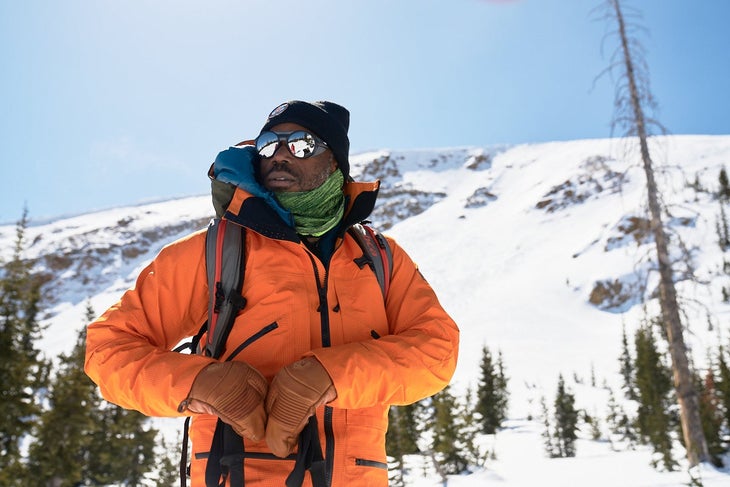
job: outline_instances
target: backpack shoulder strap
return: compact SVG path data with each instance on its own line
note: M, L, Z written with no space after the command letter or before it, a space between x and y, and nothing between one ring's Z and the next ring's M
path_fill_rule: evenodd
M243 284L245 267L245 228L225 219L215 218L209 224L206 235L205 250L206 272L209 291L208 319L190 342L178 347L176 351L190 349L190 353L201 353L214 358L220 358L224 351L225 343L238 313L246 304L246 300L241 294ZM234 437L235 433L218 419L210 456L221 455L226 452L236 458L242 458L243 444L240 437ZM185 421L180 462L180 480L183 487L187 484L188 461L187 456L189 417ZM218 485L218 479L223 472L222 468L223 460L218 461L208 461L206 469L206 482L215 477L215 482L206 485ZM225 470L231 477L231 485L243 485L242 463L237 463L239 469ZM204 346L200 344L201 337L207 330L207 336Z
M217 218L212 221L208 228L206 238L206 269L208 281L209 295L207 338L203 352L207 355L218 359L223 353L225 343L235 318L239 311L245 307L246 301L241 292L244 278L245 262L245 228L227 220Z
M356 260L356 263L361 267L367 263L373 270L380 285L384 300L386 298L389 290L392 270L392 252L389 243L381 233L364 223L358 223L349 228L348 232L352 235L363 251L363 261Z

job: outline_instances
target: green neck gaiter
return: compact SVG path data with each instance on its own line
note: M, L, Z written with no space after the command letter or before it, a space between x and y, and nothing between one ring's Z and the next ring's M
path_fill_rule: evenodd
M284 209L290 211L293 216L297 233L303 235L319 237L336 226L344 215L344 194L342 190L344 181L344 177L340 169L336 169L323 184L313 190L300 192L277 192L276 197Z

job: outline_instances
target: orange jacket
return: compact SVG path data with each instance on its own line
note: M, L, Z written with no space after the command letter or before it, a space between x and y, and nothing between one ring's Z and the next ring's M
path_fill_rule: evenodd
M300 242L293 230L277 222L263 202L238 189L226 216L247 226L245 280L242 291L248 303L237 317L225 349L230 352L248 339L249 344L235 357L256 367L270 381L281 368L307 355L314 355L331 375L338 398L316 412L331 486L387 486L385 440L388 406L408 404L438 392L449 382L456 365L459 333L456 325L440 305L435 294L406 253L392 239L393 266L391 284L385 303L378 282L369 268L359 268L355 261L363 252L348 233L342 236L327 268ZM140 274L134 287L87 329L86 371L109 401L151 416L180 416L176 408L186 397L198 372L213 359L169 351L182 340L196 333L207 318L208 293L205 266L205 231L201 231L168 245ZM195 414L190 431L192 446L191 482L194 487L204 485L205 458L211 443L216 417ZM294 465L291 460L249 458L244 461L246 486L281 486ZM345 224L362 220L372 211L379 183L347 183L348 204ZM245 452L269 452L265 443L245 441Z

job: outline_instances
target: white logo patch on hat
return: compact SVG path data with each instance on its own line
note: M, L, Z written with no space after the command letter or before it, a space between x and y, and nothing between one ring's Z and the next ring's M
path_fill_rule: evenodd
M285 111L289 106L289 104L285 102L278 106L270 113L268 118L270 119L279 115Z

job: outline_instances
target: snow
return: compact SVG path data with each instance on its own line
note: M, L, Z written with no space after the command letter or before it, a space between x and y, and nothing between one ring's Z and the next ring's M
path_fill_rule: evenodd
M357 177L370 160L389 157L398 169L391 183L447 195L419 214L398 223L386 231L408 251L462 330L459 362L453 381L457 393L477 383L482 345L502 352L510 383L510 419L496 435L482 438L484 447L496 455L474 474L450 477L449 486L567 486L678 487L690 483L685 467L675 472L660 472L651 467L651 449L591 440L589 431L581 431L575 459L549 459L542 450L540 398L552 402L559 373L576 396L577 406L600 418L605 417L609 387L620 401L618 367L623 326L631 338L642 317L641 307L632 302L603 311L587 302L594 285L599 279L637 286L647 282L647 295L657 283L652 267L651 241L640 245L618 229L628 216L644 216L644 176L638 154L627 141L597 139L491 148L467 148L402 151L385 150L352 156L352 173ZM696 275L704 284L681 282L677 287L686 303L688 339L696 363L702 367L708 350L728 341L730 305L722 302L720 290L729 280L721 271L723 254L716 243L715 226L719 206L709 193L694 193L686 186L698 177L704 187L715 191L720 168L730 161L730 136L687 136L658 137L651 145L656 164L662 168L657 177L673 216L672 235L681 236L692 256ZM208 195L127 208L118 208L32 226L28 231L31 257L55 250L95 229L104 228L103 241L123 244L127 235L177 219L205 219L212 211ZM41 346L50 356L69 349L82 322L88 298L96 312L104 311L131 284L144 263L159 250L158 245L133 263L116 263L103 271L116 277L112 284L89 295L81 292L51 309ZM441 485L437 475L422 465L412 464L408 485L423 487ZM730 486L730 470L721 471L703 465L699 470L705 487ZM12 249L14 226L0 226L1 257L8 258ZM182 419L155 419L171 440L178 442ZM491 194L475 206L466 205L474 194ZM566 181L581 201L573 202L564 190ZM488 162L469 168L478 156L488 156ZM708 312L712 315L713 329L708 330ZM621 175L623 183L617 188L615 174ZM596 387L590 385L590 374L595 373ZM682 225L679 217L687 217L691 223Z

